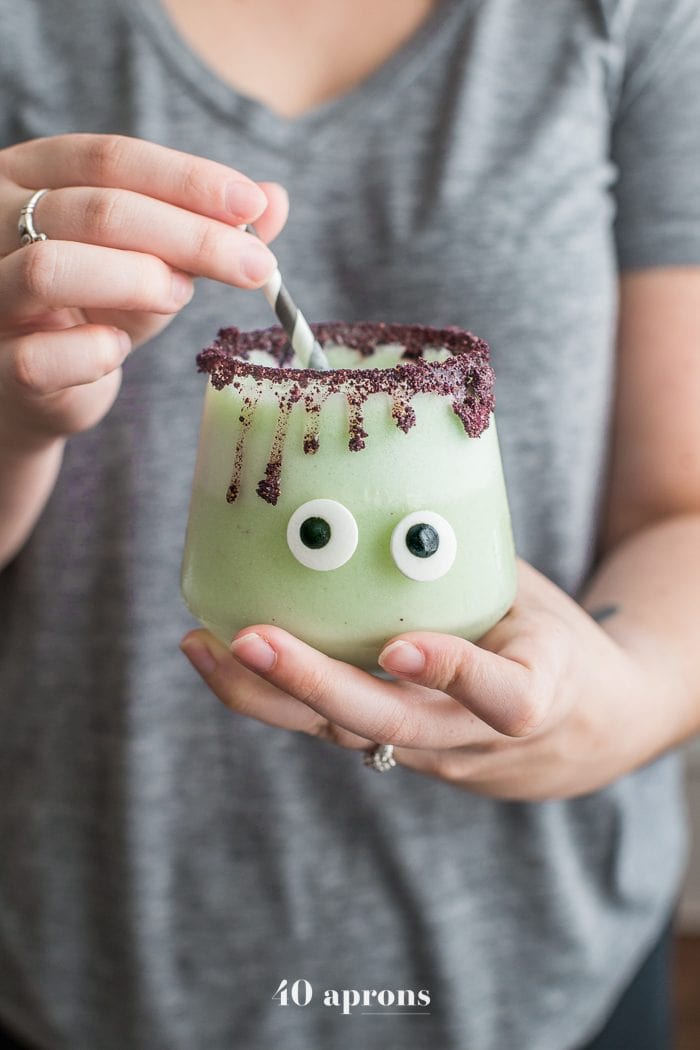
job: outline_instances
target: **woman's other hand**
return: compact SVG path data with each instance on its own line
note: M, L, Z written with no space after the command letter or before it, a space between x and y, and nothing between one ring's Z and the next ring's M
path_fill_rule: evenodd
M287 198L282 186L256 183L229 167L140 140L110 135L72 134L26 142L0 152L0 411L3 432L19 449L83 430L97 423L111 407L119 389L122 363L131 348L158 334L193 296L193 277L204 276L245 288L260 287L275 267L274 256L261 241L236 227L253 221L263 241L274 238L287 220ZM50 188L37 204L33 224L49 239L21 247L17 227L20 212L35 190Z
M275 626L254 626L239 633L230 652L205 630L192 631L182 647L218 698L229 708L269 724L314 735L351 749L365 749L373 743L394 743L398 764L476 792L509 799L542 799L568 797L591 792L652 757L662 734L654 731L662 715L664 693L678 686L672 666L629 627L622 645L561 590L526 563L520 561L518 595L512 610L477 644L435 633L413 632L387 642L380 657L381 665L399 681L386 681L327 657Z

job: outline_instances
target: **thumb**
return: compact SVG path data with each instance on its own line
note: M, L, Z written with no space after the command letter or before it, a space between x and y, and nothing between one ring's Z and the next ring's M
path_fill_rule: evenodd
M492 652L458 637L427 632L405 634L388 643L379 655L378 661L382 668L392 675L448 694L498 732L511 737L527 736L540 726L550 707L543 692L537 688L533 670L523 664Z

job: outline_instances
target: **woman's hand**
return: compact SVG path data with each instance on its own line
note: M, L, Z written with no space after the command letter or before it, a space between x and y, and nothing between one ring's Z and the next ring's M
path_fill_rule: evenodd
M384 669L401 680L388 682L321 654L277 627L257 626L238 633L230 652L206 631L194 630L183 641L183 649L220 700L231 709L270 724L315 735L352 749L365 749L373 742L395 744L397 763L476 792L509 799L543 799L569 797L593 791L651 758L663 734L654 732L663 707L663 693L676 682L667 665L643 636L626 627L623 645L603 630L592 617L535 569L520 562L518 597L511 611L476 645L455 637L415 631L387 643L379 659Z
M254 221L263 240L271 240L281 229L287 214L286 194L280 186L256 183L226 166L135 139L106 135L74 134L26 142L0 152L0 415L5 433L21 448L92 427L108 411L118 392L122 362L132 348L160 332L193 295L192 276L205 276L245 288L259 287L274 268L274 256L261 242L236 227ZM47 187L51 190L38 201L33 223L50 239L20 247L17 225L20 212L35 190Z

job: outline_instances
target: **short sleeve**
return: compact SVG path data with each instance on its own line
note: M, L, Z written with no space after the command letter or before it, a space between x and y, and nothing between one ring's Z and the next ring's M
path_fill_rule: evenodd
M639 0L631 5L624 34L625 70L612 130L612 159L618 173L614 190L617 206L615 232L620 269L633 269L669 265L700 265L700 0Z

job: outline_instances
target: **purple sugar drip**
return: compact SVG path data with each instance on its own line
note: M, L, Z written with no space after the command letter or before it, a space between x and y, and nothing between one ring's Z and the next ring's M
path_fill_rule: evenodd
M493 388L494 375L489 362L489 347L482 339L456 328L437 329L415 326L363 322L355 324L328 323L310 326L321 345L341 344L357 351L362 356L370 356L378 345L399 344L404 347L401 363L389 368L316 370L285 367L293 357L284 330L278 327L245 333L235 328L220 329L216 340L197 356L198 370L209 374L213 386L219 390L248 376L271 385L293 383L280 398L280 418L264 477L256 487L259 496L274 505L279 498L283 447L289 411L303 398L307 412L316 418L324 400L337 391L347 398L350 412L348 449L361 452L368 436L363 427L363 406L370 394L387 393L392 399L392 416L398 428L407 433L417 422L411 399L420 392L446 397L469 437L477 438L487 426L494 405ZM317 417L304 434L303 451L313 455L319 448ZM273 359L275 367L252 364L248 359L252 350L267 352ZM452 356L443 361L425 361L421 355L428 348L446 349ZM238 484L230 486L228 500L236 499Z
M246 439L253 419L257 397L245 399L239 417L240 429L234 450L233 465L229 484L226 495L227 502L234 503L240 491L240 480L242 471Z
M265 478L259 482L256 490L259 496L267 502L274 506L278 501L281 489L280 484L284 446L289 422L289 415L294 402L291 396L280 401L280 410L275 429L272 447L267 465L265 469Z

